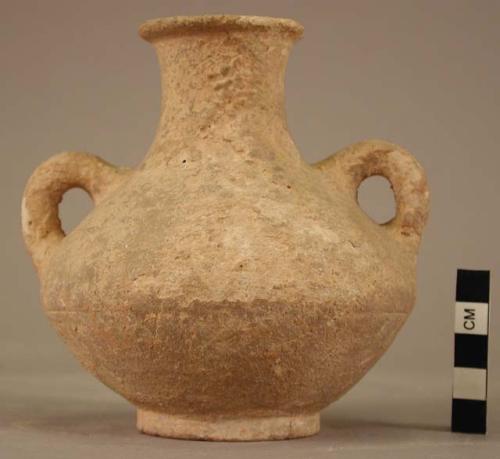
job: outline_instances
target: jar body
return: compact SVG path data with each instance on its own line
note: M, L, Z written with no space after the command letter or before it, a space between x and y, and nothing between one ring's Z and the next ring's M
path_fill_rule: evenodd
M44 272L43 295L47 314L85 366L108 385L142 408L181 415L259 416L317 412L350 388L388 347L414 302L415 254L374 222L321 172L302 162L286 171L266 161L221 163L215 176L203 159L185 161L180 157L167 168L137 171L61 242Z

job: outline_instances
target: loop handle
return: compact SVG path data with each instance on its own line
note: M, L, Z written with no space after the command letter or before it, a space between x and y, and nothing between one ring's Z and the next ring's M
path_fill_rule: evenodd
M65 152L54 156L40 165L33 173L26 186L23 197L22 208L22 222L23 236L27 247L32 256L36 269L40 270L52 251L65 236L59 217L58 207L65 192L72 188L82 188L89 194L95 204L99 203L104 196L114 189L131 173L132 169L115 167L96 156L87 153Z
M354 144L340 151L315 165L319 170L330 171L344 180L348 192L356 202L359 185L367 178L374 175L384 176L390 183L395 195L397 209L395 217L388 222L383 224L395 238L418 246L429 213L429 193L424 170L412 155L401 147L391 143L380 140L370 140Z

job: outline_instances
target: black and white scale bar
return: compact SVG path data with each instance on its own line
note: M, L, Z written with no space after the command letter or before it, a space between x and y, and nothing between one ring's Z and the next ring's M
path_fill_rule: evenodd
M489 291L490 275L489 271L457 270L457 277L455 312L455 335L452 422L452 431L470 433L486 433L487 397L488 330L489 316Z

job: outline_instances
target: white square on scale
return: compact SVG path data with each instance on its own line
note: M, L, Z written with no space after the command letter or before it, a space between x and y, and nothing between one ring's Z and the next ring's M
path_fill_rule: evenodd
M453 391L453 398L456 399L481 400L486 400L487 369L456 367L454 368Z
M465 334L488 335L488 310L489 306L488 303L458 302L456 302L455 315L455 333Z

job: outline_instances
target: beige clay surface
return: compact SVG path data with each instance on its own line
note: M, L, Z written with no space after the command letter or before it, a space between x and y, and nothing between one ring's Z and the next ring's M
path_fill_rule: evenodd
M284 74L289 50L303 29L295 21L248 17L213 16L154 20L143 25L139 33L156 47L162 74L162 113L155 140L138 169L116 168L94 156L82 153L66 153L53 157L35 171L26 187L23 203L23 232L41 281L43 304L47 315L84 367L139 408L138 427L145 432L173 437L242 440L300 437L319 431L318 412L351 388L388 348L414 305L416 255L429 208L425 174L414 158L401 147L380 140L360 142L311 167L301 157L288 133L284 112ZM397 216L386 225L377 225L357 206L356 193L360 182L370 175L383 175L392 183L397 203ZM68 236L62 231L57 212L63 193L74 186L88 190L97 207Z

